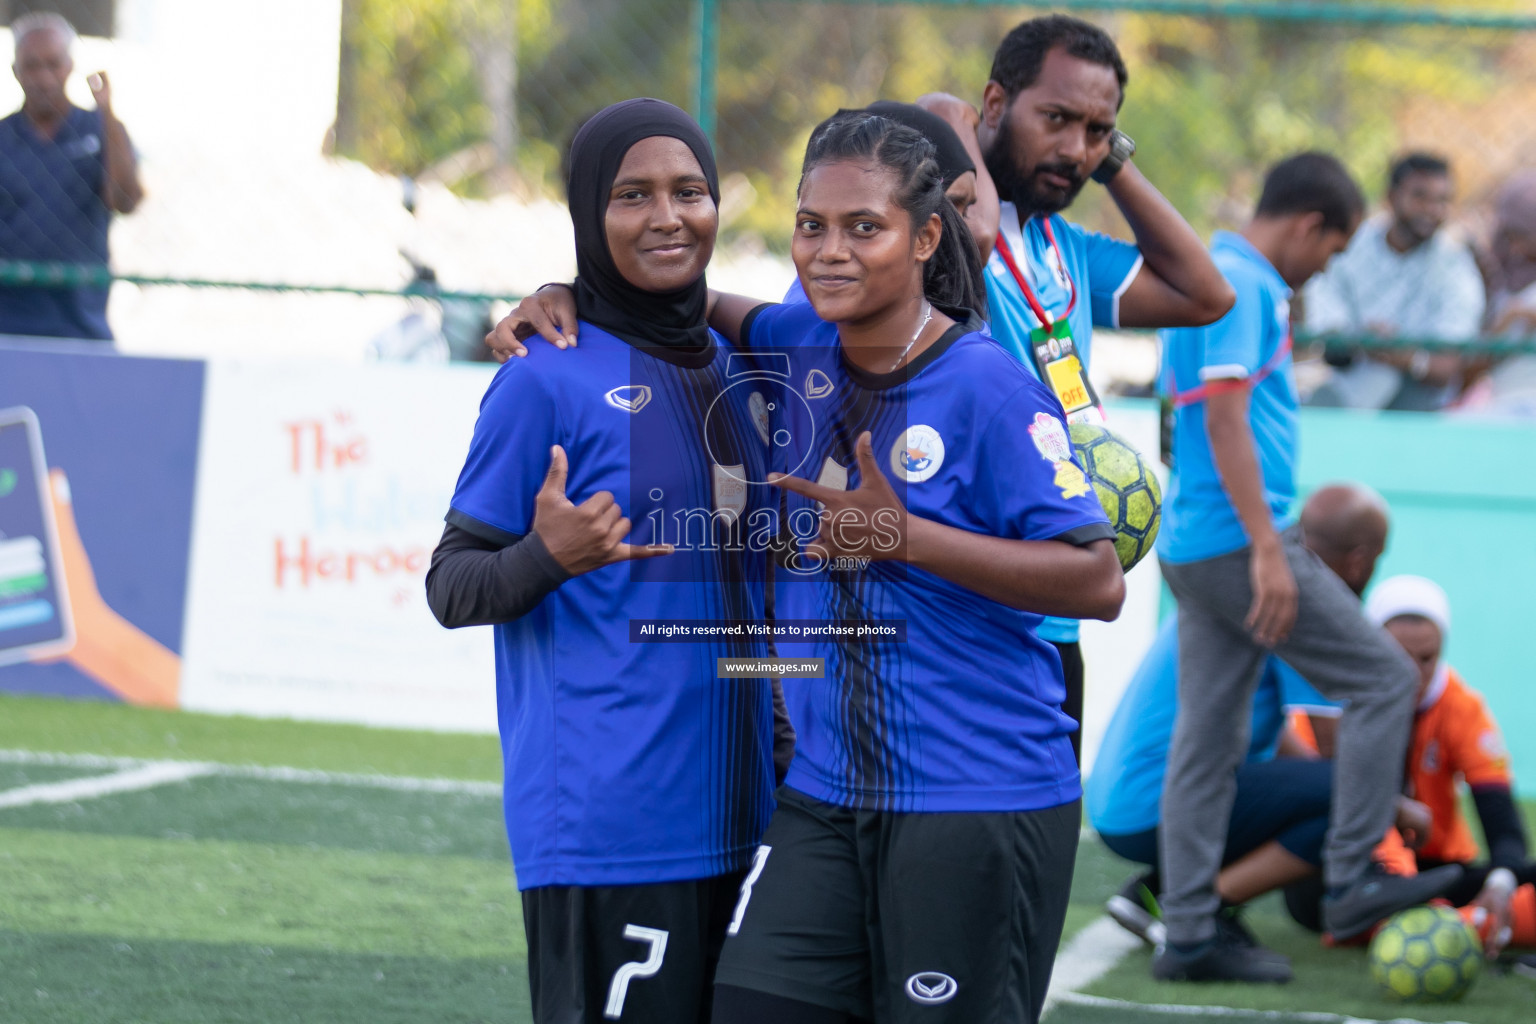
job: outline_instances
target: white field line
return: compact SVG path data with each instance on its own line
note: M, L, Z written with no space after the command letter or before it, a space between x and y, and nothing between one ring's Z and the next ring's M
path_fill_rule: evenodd
M168 771L184 770L190 772L184 778L209 775L291 783L344 785L410 792L433 792L498 797L502 794L502 785L494 782L372 774L338 773L294 768L191 761L137 759L86 754L71 754L16 750L0 750L0 763L27 764L125 771L162 766ZM105 782L101 777L47 785L54 786ZM0 800L4 800L5 792L0 792ZM0 807L12 805L0 802ZM167 777L166 782L178 781Z
M121 793L143 790L208 774L208 767L196 763L156 762L121 770L111 774L22 787L0 792L0 809L42 804L67 803Z
M1152 1014L1183 1018L1192 1017L1208 1017L1228 1020L1302 1022L1306 1024L1427 1024L1412 1018L1398 1017L1389 1019L1365 1018L1314 1011L1271 1011L1214 1006L1162 1004L1145 1004L1087 995L1072 992L1061 995L1058 1001L1065 1004L1135 1012L1138 1021ZM1467 1024L1460 1021L1445 1021L1440 1024Z
M1078 932L1056 958L1045 1004L1046 1010L1096 981L1111 970L1128 954L1142 945L1141 941L1108 917L1100 917Z

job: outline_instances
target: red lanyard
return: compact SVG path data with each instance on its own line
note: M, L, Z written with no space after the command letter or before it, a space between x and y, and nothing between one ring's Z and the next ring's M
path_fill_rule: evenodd
M1177 392L1171 382L1172 374L1170 370L1169 397L1174 408L1183 408L1204 401L1211 396L1245 388L1252 389L1277 370L1292 351L1294 343L1289 329L1282 343L1268 361L1250 376L1240 379L1224 379L1207 382L1185 392Z
M1026 301L1042 326L1048 328L1052 326L1057 318L1050 317L1015 260L1004 234L1000 228L995 244L995 248L1019 286ZM1056 241L1049 217L1041 220L1044 232L1057 258L1058 265L1067 279L1070 290L1069 302L1060 319L1068 318L1075 307L1077 296L1075 283L1066 269L1064 257Z

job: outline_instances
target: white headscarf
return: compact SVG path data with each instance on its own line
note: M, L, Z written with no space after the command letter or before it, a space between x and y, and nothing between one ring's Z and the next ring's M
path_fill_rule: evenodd
M1442 653L1448 640L1451 618L1448 598L1444 590L1432 580L1416 575L1398 575L1384 580L1374 588L1365 603L1365 616L1376 625L1383 626L1392 619L1407 615L1422 617L1436 625L1441 635ZM1419 705L1419 710L1425 710L1436 702L1444 691L1450 676L1443 655L1435 666L1435 674Z

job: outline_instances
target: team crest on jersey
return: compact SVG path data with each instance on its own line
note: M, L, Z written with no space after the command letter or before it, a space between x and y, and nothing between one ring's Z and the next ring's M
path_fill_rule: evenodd
M909 426L904 434L898 438L890 453L890 465L899 478L908 483L920 483L932 478L943 464L945 448L942 438L934 428L924 425Z
M1428 774L1434 774L1439 772L1441 765L1440 750L1438 740L1432 739L1426 746L1421 764L1423 771Z
M1037 412L1028 431L1035 446L1045 460L1052 463L1071 460L1071 447L1065 427L1059 419L1044 412Z
M1053 482L1063 497L1068 499L1083 496L1090 492L1091 487L1084 473L1076 464L1069 460L1056 462Z
M1052 464L1054 471L1053 482L1063 497L1068 499L1082 496L1090 492L1091 486L1083 471L1072 459L1072 448L1065 428L1060 419L1040 411L1028 430L1034 444L1044 459Z
M726 525L734 525L746 507L747 497L747 482L743 465L724 466L719 464L713 464L713 485L716 510L724 514Z
M753 425L765 445L770 443L770 429L769 406L763 394L758 391L753 391L750 395L748 401L749 411Z
M652 395L651 387L644 385L628 385L614 388L605 394L604 399L611 407L637 415L651 401Z
M807 374L805 381L805 397L809 399L819 399L831 394L835 386L829 377L820 368L813 368Z

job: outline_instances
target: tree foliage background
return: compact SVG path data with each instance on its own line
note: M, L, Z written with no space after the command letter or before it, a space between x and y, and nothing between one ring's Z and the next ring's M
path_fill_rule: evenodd
M1118 39L1132 74L1120 123L1137 138L1141 167L1202 230L1241 219L1267 164L1306 147L1334 151L1378 194L1391 157L1409 147L1435 148L1451 157L1470 198L1486 195L1509 171L1536 158L1536 36L1508 31L1116 13L1092 16ZM508 185L559 192L559 154L581 119L607 103L646 94L691 107L697 65L692 0L345 0L337 151L385 171L439 174L469 193ZM837 108L942 89L978 101L996 44L1010 27L1037 10L1001 5L720 1L717 148L727 186L727 235L755 237L778 249L786 242L800 152L811 126ZM1077 215L1101 228L1125 230L1098 189L1088 189ZM1464 0L1457 11L1520 12L1528 7L1517 0ZM1356 0L1356 5L1446 7L1442 4Z

